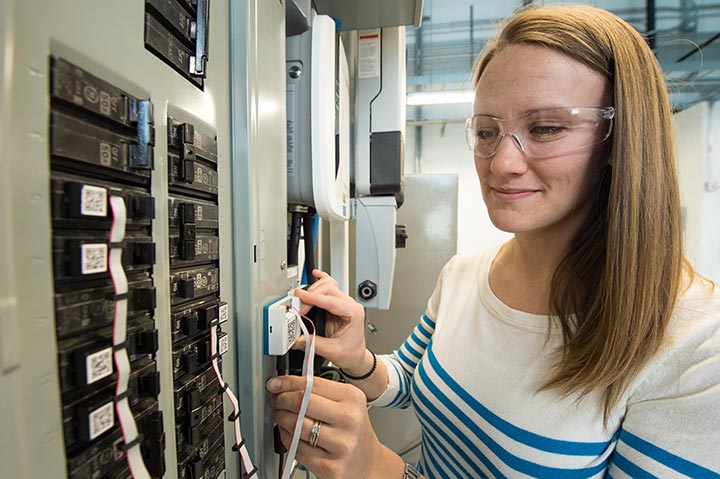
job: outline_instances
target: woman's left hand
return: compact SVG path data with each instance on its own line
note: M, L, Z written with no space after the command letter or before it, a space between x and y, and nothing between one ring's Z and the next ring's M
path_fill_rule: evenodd
M396 467L401 460L378 441L370 422L364 393L354 386L317 377L314 381L295 459L321 479L382 477L379 471ZM307 379L302 376L281 376L270 379L267 384L268 391L272 393L273 420L279 426L282 442L289 450ZM311 429L315 421L322 421L315 446L310 445Z

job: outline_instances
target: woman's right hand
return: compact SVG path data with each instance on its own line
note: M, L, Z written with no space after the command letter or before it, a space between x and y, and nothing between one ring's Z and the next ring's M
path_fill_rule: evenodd
M314 306L327 311L325 326L325 337L315 336L316 354L320 355L333 362L337 366L351 374L356 371L368 370L364 330L365 316L364 308L351 297L347 295L340 290L336 281L327 273L313 269L312 274L318 280L306 290L300 289L295 289L295 296L299 298L303 304L301 313L305 314ZM303 349L305 345L305 337L301 336L292 349ZM368 359L372 362L372 354Z

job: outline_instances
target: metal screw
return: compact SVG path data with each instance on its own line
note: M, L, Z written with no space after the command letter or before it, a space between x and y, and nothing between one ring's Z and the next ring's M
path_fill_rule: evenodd
M302 68L296 65L294 65L290 67L289 72L289 76L294 79L295 79L299 78L302 74Z

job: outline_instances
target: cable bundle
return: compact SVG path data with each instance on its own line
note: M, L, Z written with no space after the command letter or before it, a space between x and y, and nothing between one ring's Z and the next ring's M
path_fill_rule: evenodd
M303 421L305 417L312 389L314 374L315 338L314 324L308 319L313 328L313 334L311 335L301 319L302 315L298 310L293 307L293 310L297 316L297 321L300 326L305 337L310 339L306 341L305 354L302 370L302 375L306 377L306 386L294 430L293 436L286 460L282 475L282 479L290 479L293 469L297 450L301 434Z
M221 388L221 392L224 393L232 404L233 412L227 419L233 423L234 429L235 443L232 447L233 451L239 452L244 472L242 478L249 478L256 474L257 469L252 462L241 433L240 422L240 413L239 402L227 383L223 379L219 366L219 357L227 351L227 342L221 348L218 342L218 336L217 329L220 323L225 321L228 315L227 310L227 305L224 303L219 312L218 317L211 322L210 335L210 349L212 366Z
M128 283L122 264L122 241L124 240L127 217L127 212L124 198L120 196L111 196L109 200L113 216L112 224L110 229L108 267L114 290L114 314L112 343L114 361L117 373L117 381L114 401L116 412L123 436L125 453L131 475L135 479L150 479L150 475L144 462L140 447L142 439L139 433L129 403L128 394L128 386L131 368L127 352Z

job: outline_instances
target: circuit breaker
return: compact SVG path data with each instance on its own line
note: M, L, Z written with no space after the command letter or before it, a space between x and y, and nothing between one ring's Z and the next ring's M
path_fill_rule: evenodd
M209 35L209 0L145 0L145 28L144 32L145 48L156 55L198 88L203 89L209 51L208 47Z

